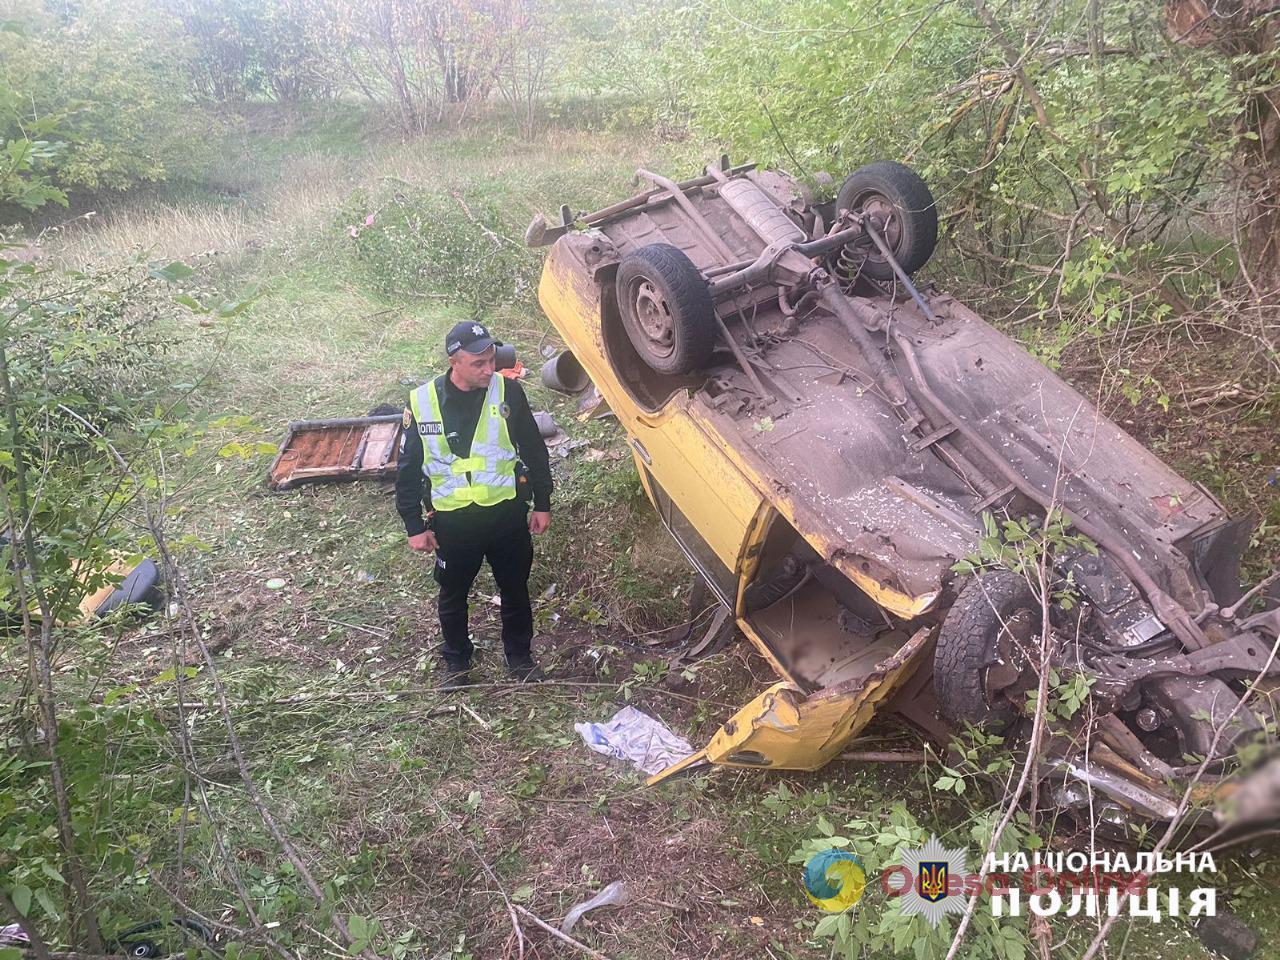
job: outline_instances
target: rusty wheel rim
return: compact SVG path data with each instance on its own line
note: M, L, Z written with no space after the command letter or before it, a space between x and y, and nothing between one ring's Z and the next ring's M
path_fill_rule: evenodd
M629 284L628 295L638 329L649 352L656 357L668 357L675 350L674 328L670 308L662 292L646 277L637 277Z
M867 193L855 198L851 208L870 219L884 238L888 247L896 254L901 240L901 230L902 219L893 203L883 195L876 193ZM872 260L883 261L883 256L876 250L869 255Z

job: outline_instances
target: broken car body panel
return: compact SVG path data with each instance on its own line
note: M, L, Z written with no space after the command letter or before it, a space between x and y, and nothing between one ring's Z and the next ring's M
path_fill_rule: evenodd
M393 478L396 472L400 436L403 425L401 414L379 416L298 421L291 422L268 472L267 486L274 491L290 490L305 484Z

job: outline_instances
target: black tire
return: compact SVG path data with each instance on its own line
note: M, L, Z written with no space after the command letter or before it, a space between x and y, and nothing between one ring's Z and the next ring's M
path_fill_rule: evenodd
M403 412L404 406L387 403L381 403L374 407L368 412L367 416L371 417L399 415Z
M713 302L706 282L695 265L679 248L668 244L651 244L633 251L622 258L616 276L615 283L623 326L631 343L645 363L658 373L676 375L691 373L707 365L714 348L716 332Z
M934 687L943 715L955 723L967 722L999 734L1016 720L1019 711L1006 698L988 696L986 676L988 670L996 661L998 639L1005 626L1021 611L1030 611L1037 636L1040 628L1040 605L1026 580L1013 572L998 570L969 580L962 589L943 621L934 655Z
M837 194L836 209L870 213L883 221L890 212L894 215L888 229L881 228L889 247L905 272L910 275L927 263L936 247L938 222L934 198L922 178L907 166L893 161L880 161L863 166L848 177ZM893 269L874 245L861 268L864 274L878 280L891 280L894 276Z

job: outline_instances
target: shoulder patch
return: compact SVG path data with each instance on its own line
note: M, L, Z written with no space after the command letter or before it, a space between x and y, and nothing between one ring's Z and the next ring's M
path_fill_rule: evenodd
M412 412L410 408L406 407L403 412L402 424L405 429L409 428L412 422L413 418Z
M510 405L504 401L499 407L499 413L502 418L505 419L509 418L511 411Z

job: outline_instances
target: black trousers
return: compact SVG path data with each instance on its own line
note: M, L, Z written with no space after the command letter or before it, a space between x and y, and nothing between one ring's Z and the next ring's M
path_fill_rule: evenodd
M434 576L439 586L438 611L443 638L443 655L450 668L467 668L474 650L468 634L468 595L483 562L487 560L499 589L503 648L508 660L529 657L533 631L533 621L528 582L533 556L532 538L528 529L527 505L518 499L489 507L470 506L454 511L436 512L433 524L438 543Z

